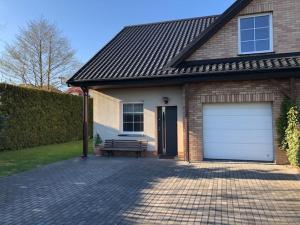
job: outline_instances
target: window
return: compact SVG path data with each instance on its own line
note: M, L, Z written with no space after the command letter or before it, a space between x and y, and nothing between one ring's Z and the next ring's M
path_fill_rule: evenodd
M123 106L123 132L143 132L144 128L144 121L143 104L141 103L124 103Z
M260 53L273 51L272 24L272 14L262 14L260 15L241 17L239 19L239 50L240 54Z

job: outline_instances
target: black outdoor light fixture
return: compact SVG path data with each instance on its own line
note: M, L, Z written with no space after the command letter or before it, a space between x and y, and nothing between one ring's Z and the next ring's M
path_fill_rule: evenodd
M168 104L169 100L169 98L167 97L163 97L163 100L164 104Z

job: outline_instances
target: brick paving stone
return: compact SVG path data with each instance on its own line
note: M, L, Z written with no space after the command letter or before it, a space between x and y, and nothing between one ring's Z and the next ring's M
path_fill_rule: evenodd
M72 225L111 224L281 224L300 224L300 181L295 171L285 166L259 163L207 162L191 164L169 160L122 158L99 158L92 157L84 161L77 159L69 160L41 167L36 169L0 179L0 224L6 225L13 224L41 224L45 225L60 224Z

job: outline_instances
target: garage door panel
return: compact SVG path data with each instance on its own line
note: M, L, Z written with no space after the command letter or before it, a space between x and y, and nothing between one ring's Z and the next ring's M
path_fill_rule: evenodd
M211 129L211 128L218 129L256 129L254 130L263 129L272 129L272 119L268 116L243 116L237 115L239 116L208 116L204 117L206 118L204 122L204 128ZM233 127L232 123L233 124L234 122L235 126Z
M236 105L238 104L229 104L223 103L225 104L209 104L205 105L205 108L204 115L211 115L209 116L216 115L223 115L221 116L228 115L266 115L268 116L272 111L272 110L269 105L264 103L252 104L253 103L247 104L239 104L238 109L238 111L233 111L231 106Z
M207 143L206 145L207 149L210 149L214 151L205 151L205 158L212 159L224 159L243 160L247 160L268 161L273 161L273 156L272 151L273 151L269 144L235 144L229 143L231 144L221 143Z
M250 104L207 104L203 106L203 128L204 158L221 159L252 160L273 161L273 138L272 115L272 108L270 103L262 103L254 104L248 103Z
M240 144L249 143L253 143L270 144L272 145L272 134L272 130L226 130L224 133L224 130L214 129L208 129L210 130L206 130L206 134L204 138L204 142L207 143L211 142L216 143L242 143Z

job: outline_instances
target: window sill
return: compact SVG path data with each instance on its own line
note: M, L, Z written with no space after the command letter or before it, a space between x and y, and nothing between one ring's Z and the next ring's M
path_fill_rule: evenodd
M118 134L119 137L144 137L145 135L141 133L140 134L138 133L131 133L133 134L125 133L121 133L123 134Z
M256 56L264 55L273 54L276 52L274 51L268 51L264 52L260 52L248 53L240 53L236 56L244 57L243 56L247 57L245 56L254 56L258 55Z

